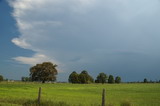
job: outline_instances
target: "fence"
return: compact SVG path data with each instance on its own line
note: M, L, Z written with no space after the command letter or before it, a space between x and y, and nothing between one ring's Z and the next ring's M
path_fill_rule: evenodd
M102 106L105 106L106 98L106 90L104 88L102 91ZM41 94L41 87L39 87L38 97L37 101L40 106Z

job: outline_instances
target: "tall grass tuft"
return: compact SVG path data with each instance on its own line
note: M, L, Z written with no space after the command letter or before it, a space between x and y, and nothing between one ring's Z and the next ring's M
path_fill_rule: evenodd
M65 102L60 102L46 101L42 101L40 102L42 103L38 104L37 100L29 100L22 105L24 106L71 106Z
M122 102L120 106L131 106L131 103L129 101L126 101Z
M115 106L112 104L108 104L105 106Z

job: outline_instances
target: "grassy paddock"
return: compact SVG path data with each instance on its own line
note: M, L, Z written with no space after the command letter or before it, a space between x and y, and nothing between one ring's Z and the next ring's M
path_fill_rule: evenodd
M72 106L99 106L101 105L101 101L102 89L105 88L106 90L106 104L109 106L129 106L127 105L136 106L160 106L160 84L102 84L51 84L32 83L12 82L9 83L5 82L1 82L0 85L0 106L23 106L21 105L27 106L32 105L32 106L36 105L36 101L38 93L38 88L41 87L42 89L42 93L41 98L42 102L42 106Z

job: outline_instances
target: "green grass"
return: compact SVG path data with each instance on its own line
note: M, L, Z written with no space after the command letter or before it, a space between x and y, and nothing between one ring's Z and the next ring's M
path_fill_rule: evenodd
M20 106L28 104L32 104L32 106L36 106L36 101L38 93L38 88L41 87L42 89L42 93L41 98L42 102L42 106L94 106L99 106L101 105L101 101L102 89L105 88L106 90L106 104L109 106L129 106L127 105L136 106L160 106L160 84L103 84L105 85L99 84L51 84L31 83L11 82L9 83L5 82L1 82L0 85L0 106Z

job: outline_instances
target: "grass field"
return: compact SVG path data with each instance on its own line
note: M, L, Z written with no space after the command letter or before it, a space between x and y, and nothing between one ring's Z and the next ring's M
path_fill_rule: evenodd
M56 105L55 106L99 106L101 105L101 101L102 89L105 88L106 90L106 104L110 106L119 106L124 103L128 103L132 106L160 106L160 84L103 84L105 85L99 84L58 84L60 83L54 84L49 84L31 83L11 82L9 83L5 82L1 82L0 85L0 106L21 106L27 104L32 104L37 98L38 92L38 88L41 87L42 89L42 93L41 97L42 103L44 103L44 105L49 105L54 106L53 104L58 104Z

